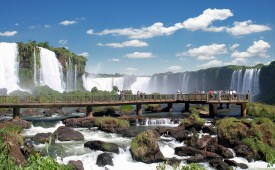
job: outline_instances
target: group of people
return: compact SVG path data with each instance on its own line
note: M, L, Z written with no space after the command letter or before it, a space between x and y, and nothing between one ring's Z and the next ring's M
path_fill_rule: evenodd
M218 99L220 102L222 98L222 95L229 96L229 100L233 100L236 99L237 95L235 94L237 94L235 90L229 90L225 91L221 90L214 90L216 91L210 90L208 93L210 97L210 99ZM218 97L215 97L216 96Z
M142 91L137 91L137 97L138 99L142 99L144 94L145 93L140 92Z

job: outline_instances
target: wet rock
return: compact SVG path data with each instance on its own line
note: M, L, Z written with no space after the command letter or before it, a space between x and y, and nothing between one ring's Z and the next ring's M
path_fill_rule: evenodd
M54 137L51 137L52 133L37 133L33 138L32 136L32 140L33 140L35 144L45 143L49 143L51 139L51 143L55 142L54 141Z
M204 135L206 136L202 136L202 138L198 139L198 140L195 145L195 148L199 149L203 149L207 147L208 146L211 139L211 136L209 135Z
M202 125L202 131L203 133L207 133L211 135L216 135L217 133L217 129L212 125L208 126L204 125L203 127Z
M254 159L255 161L255 157L256 157L252 149L245 145L239 145L233 148L234 152L235 150L236 156L247 158L246 159L250 162Z
M181 141L186 140L188 136L187 132L186 132L184 127L179 126L179 127L172 128L168 129L168 134L172 137L179 141Z
M82 161L78 160L76 161L70 160L72 161L69 161L68 165L71 165L74 169L75 170L84 170L83 164Z
M99 167L103 167L107 165L111 165L112 166L114 165L112 159L112 157L110 153L103 153L99 155L98 155L96 163Z
M12 119L10 122L15 125L20 127L24 129L29 129L31 127L31 123L21 119Z
M217 145L219 146L217 147L215 152L220 155L224 158L233 158L233 154L230 149L227 148L221 145Z
M127 130L129 131L124 132L122 135L122 137L135 137L137 134L137 132L131 131Z
M230 168L227 163L224 162L222 158L216 158L212 159L209 163L210 165L218 170L229 170Z
M229 166L240 167L242 169L247 169L248 167L246 164L242 163L237 163L236 161L232 160L225 160L223 161L229 165Z
M194 163L203 162L205 158L203 155L199 154L196 155L191 157L187 159L186 158L187 163Z
M33 142L30 138L26 138L24 141L24 144L22 148L21 147L21 151L25 158L27 158L31 155L35 153L34 149L33 151L34 147Z
M118 145L117 145L113 143L109 143L97 140L98 141L89 141L85 143L84 142L84 147L87 147L91 149L92 150L99 150L103 151L112 152L119 154L119 149Z
M93 117L86 117L82 118L71 118L63 120L63 124L65 124L65 126L70 127L94 127L95 118Z
M69 141L74 140L78 141L80 140L84 140L84 135L79 132L76 131L68 127L64 126L60 126L53 134L53 137L58 140L63 141Z
M37 116L42 114L38 111L34 109L28 109L20 113L22 117L23 116Z
M196 154L200 154L200 150L197 149L192 147L187 147L181 146L183 147L176 147L175 150L175 154L181 156L195 156Z
M152 163L164 161L164 157L159 148L157 141L158 137L158 133L153 130L146 130L148 131L141 132L132 140L130 150L132 157L134 160L139 161L146 163Z

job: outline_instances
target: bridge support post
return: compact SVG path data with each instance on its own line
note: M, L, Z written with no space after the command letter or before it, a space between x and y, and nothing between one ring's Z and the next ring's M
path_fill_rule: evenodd
M143 115L142 114L142 104L137 104L136 107L136 114L139 116Z
M209 115L210 117L214 117L217 113L217 104L209 104Z
M91 105L90 105L86 107L86 117L92 117L93 115L92 109L93 110Z
M247 111L246 107L246 103L242 103L241 106L241 113L242 117L246 117Z
M227 109L229 109L229 103L227 103L226 106Z
M190 110L190 104L191 103L187 102L185 104L185 109L184 110L185 112L189 112Z
M20 119L20 108L18 107L13 107L13 119L18 119L16 120Z
M172 112L173 110L172 103L168 103L168 112Z

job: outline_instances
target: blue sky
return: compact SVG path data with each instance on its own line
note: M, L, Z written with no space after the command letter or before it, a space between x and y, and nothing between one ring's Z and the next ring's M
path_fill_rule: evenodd
M53 46L63 46L75 53L84 55L88 59L86 71L96 73L120 73L125 74L148 75L170 71L175 72L191 71L215 66L222 66L230 64L245 65L254 65L260 63L266 64L275 59L275 0L269 0L170 0L89 0L56 0L40 1L30 0L26 1L18 0L2 0L1 4L0 17L0 42L22 42L35 41L40 42L47 41Z

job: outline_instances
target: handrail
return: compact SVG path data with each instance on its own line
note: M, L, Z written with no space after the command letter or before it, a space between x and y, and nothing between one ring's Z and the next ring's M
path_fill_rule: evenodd
M36 96L0 96L0 104L6 104L23 103L27 104L38 103L84 103L107 102L139 102L146 101L146 102L177 101L181 102L188 101L199 101L203 102L216 101L224 100L231 101L249 101L250 99L249 94L237 94L233 95L227 94L222 94L219 99L218 93L211 96L208 94L146 94L141 96L131 94L125 95L120 99L120 95L58 95Z

